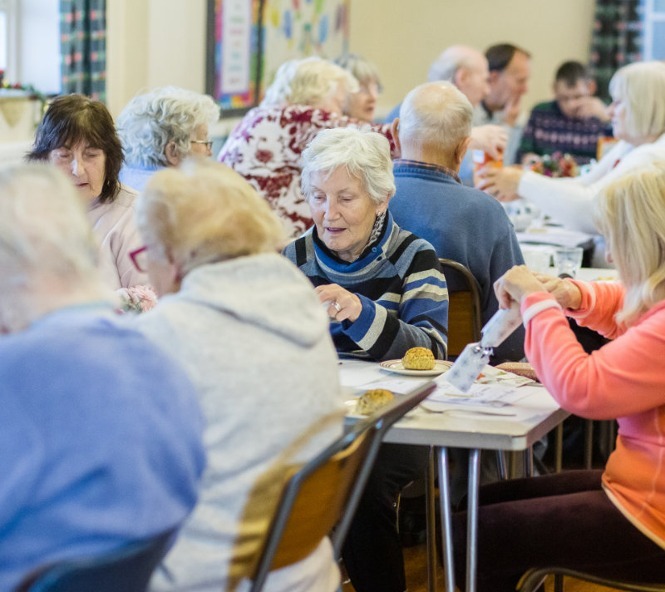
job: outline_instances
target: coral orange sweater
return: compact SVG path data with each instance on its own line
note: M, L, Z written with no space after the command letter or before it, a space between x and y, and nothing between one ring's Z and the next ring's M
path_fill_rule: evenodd
M526 327L525 351L538 376L561 407L579 416L599 420L616 418L619 426L616 448L608 460L603 477L603 486L611 501L638 529L660 546L665 548L665 364L665 300L654 306L627 329L617 326L614 317L623 305L624 289L620 283L610 282L588 283L576 282L582 293L582 305L576 312L565 312L582 324L613 340L590 355L586 354L570 329L563 312L550 294L542 292L532 294L522 299L521 308Z

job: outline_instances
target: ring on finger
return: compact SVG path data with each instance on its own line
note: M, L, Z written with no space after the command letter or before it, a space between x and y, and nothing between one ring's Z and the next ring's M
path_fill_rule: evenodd
M342 307L340 305L337 301L332 301L331 305L338 313L340 312Z

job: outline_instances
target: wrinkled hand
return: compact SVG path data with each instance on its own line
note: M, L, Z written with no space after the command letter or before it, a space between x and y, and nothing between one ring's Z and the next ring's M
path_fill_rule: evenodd
M519 117L521 110L521 95L515 95L510 98L506 104L503 109L503 121L506 125L513 126L515 125Z
M320 302L326 304L326 310L330 318L340 322L346 320L353 322L359 317L362 310L362 305L360 300L357 295L336 284L330 284L318 286L314 289L319 298Z
M534 273L535 277L539 280L545 289L554 296L557 301L564 309L577 310L581 306L582 296L578 287L570 280L544 274Z
M501 160L507 143L508 137L507 131L503 127L496 125L483 125L473 127L471 132L469 148L475 150L482 150L488 154L493 160Z
M515 266L509 270L500 278L494 284L494 288L500 308L505 309L509 308L513 301L520 302L522 298L532 293L546 290L543 285L531 271L524 265Z
M599 98L588 96L579 99L578 103L575 107L574 112L575 116L582 119L585 119L594 117L605 123L609 122L611 118L608 113L608 108Z
M512 201L519 198L517 191L521 178L524 172L520 167L504 167L500 168L491 166L486 166L479 170L475 176L478 180L476 187L491 194L499 201L503 202Z

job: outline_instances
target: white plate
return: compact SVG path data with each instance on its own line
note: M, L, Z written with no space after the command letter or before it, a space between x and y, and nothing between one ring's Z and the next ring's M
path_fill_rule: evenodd
M380 365L383 369L397 374L415 376L436 376L448 371L452 365L452 362L441 360L435 360L435 367L430 370L419 370L405 369L400 358L395 360L389 360L381 362Z

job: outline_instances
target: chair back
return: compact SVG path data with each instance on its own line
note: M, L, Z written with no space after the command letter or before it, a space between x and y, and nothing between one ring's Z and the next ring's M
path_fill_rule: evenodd
M480 301L480 289L477 281L468 268L460 263L449 259L441 258L440 261L446 280L449 296L448 329L448 359L454 359L461 353L466 345L470 343L480 341L481 337L482 313Z
M548 575L553 575L560 578L566 576L580 581L587 582L596 586L600 586L604 589L619 590L631 592L665 592L665 582L657 583L645 583L606 578L562 567L545 567L543 568L533 568L527 571L522 577L517 587L518 592L536 592L540 587ZM561 584L558 589L562 589Z
M128 544L119 549L101 556L60 561L50 566L38 570L32 574L22 583L16 592L119 592L145 592L153 572L165 554L175 531L168 531L149 539Z
M437 386L429 380L407 395L396 395L395 400L369 417L354 424L349 431L304 465L288 467L286 482L253 573L251 592L257 592L261 590L270 571L298 562L310 554L335 527L332 539L335 556L339 555L346 534L384 435L392 425L429 395Z

